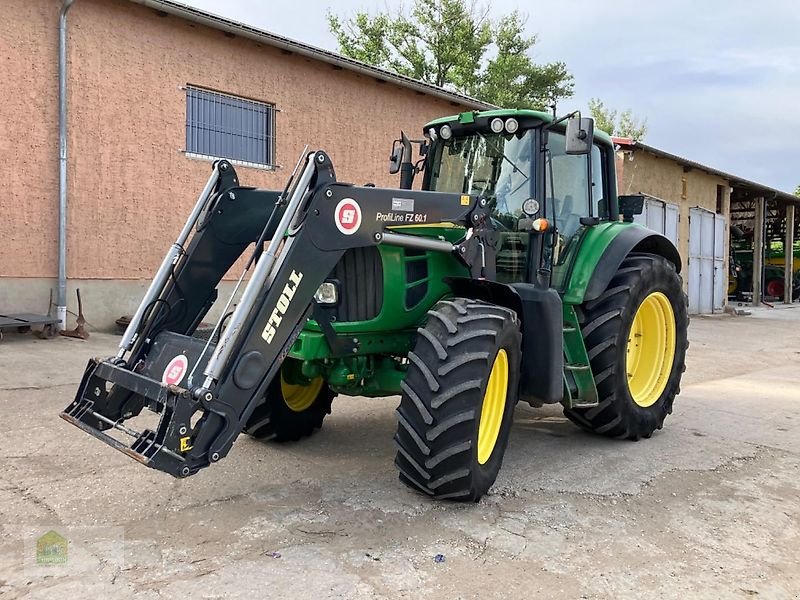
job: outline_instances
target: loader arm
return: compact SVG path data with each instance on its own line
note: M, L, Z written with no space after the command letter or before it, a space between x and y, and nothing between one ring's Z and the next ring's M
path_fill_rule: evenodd
M474 277L494 277L495 234L485 199L457 194L353 186L336 182L330 158L322 151L307 154L298 176L282 195L240 187L234 169L226 160L215 163L212 175L176 242L172 245L122 340L116 357L90 360L74 401L61 414L62 418L148 466L183 478L226 456L285 359L311 311L316 291L348 249L383 244L454 253L469 267ZM190 336L216 298L216 286L234 262L255 241L257 247L245 270L250 276L234 310L232 295L209 341ZM440 222L445 220L465 226L466 236L455 244L442 240L406 235L387 229L393 225ZM158 424L139 432L125 423L147 409L157 415Z

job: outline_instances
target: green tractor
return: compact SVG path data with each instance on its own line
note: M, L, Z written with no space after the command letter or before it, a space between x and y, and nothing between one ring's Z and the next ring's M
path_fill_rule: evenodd
M568 419L589 432L632 440L650 437L670 414L685 366L688 318L677 249L664 237L631 221L642 208L642 196L617 196L613 142L576 112L556 120L544 112L521 110L466 112L427 123L419 140L395 140L390 171L401 173L399 190L337 183L331 159L323 151L304 153L283 193L241 187L230 163L219 160L183 231L172 246L113 357L90 361L75 399L61 414L65 419L147 465L183 478L225 457L240 431L259 439L294 441L319 430L337 395L377 397L399 395L395 460L403 484L435 498L477 502L495 482L507 446L515 405L521 400L535 407L560 402ZM208 340L192 334L218 298L216 288L223 275L255 241L255 249ZM145 409L158 414L158 424L142 431L132 428ZM422 174L421 190L413 189L415 176Z

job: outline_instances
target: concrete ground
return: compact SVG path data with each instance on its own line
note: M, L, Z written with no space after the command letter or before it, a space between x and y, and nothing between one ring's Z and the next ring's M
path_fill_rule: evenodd
M435 502L403 488L392 465L395 399L371 400L340 398L321 433L300 443L276 446L241 437L227 459L183 482L148 469L58 419L57 413L71 400L87 356L111 354L118 338L95 333L88 342L64 339L44 341L12 334L0 342L0 491L0 597L67 598L449 598L800 598L800 312L800 308L758 312L751 317L694 318L683 391L663 431L639 443L602 439L581 432L564 419L557 407L534 410L520 405L503 469L491 494L475 506ZM36 539L51 529L71 540L67 565L36 565Z

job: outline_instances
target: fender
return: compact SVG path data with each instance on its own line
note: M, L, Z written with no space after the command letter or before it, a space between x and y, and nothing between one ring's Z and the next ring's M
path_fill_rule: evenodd
M519 398L535 406L560 402L563 398L563 332L562 301L556 290L543 288L527 283L506 284L493 281L456 277L444 278L455 296L473 298L506 307L516 312L521 323L522 339L522 363L520 371Z
M656 232L634 223L611 222L592 227L584 235L563 296L564 303L578 304L595 299L605 290L624 259L632 252L646 252L664 257L675 265L676 271L680 272L682 262L678 251L670 240Z

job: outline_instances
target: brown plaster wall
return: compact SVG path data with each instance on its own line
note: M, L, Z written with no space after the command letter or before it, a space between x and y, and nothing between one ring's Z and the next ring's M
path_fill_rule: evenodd
M331 154L340 181L396 185L398 180L387 173L390 144L401 128L414 135L428 119L464 110L461 106L292 54L170 16L162 17L151 9L122 0L80 0L69 10L68 41L69 89L69 162L68 277L86 279L150 279L167 247L180 228L210 172L210 162L185 157L185 85L190 84L276 104L278 110L276 159L281 168L272 171L237 166L242 184L281 189L304 144ZM53 0L6 0L0 26L0 62L3 84L0 89L0 156L6 187L0 198L0 277L33 278L52 277L56 275L57 191L57 24L60 2Z

